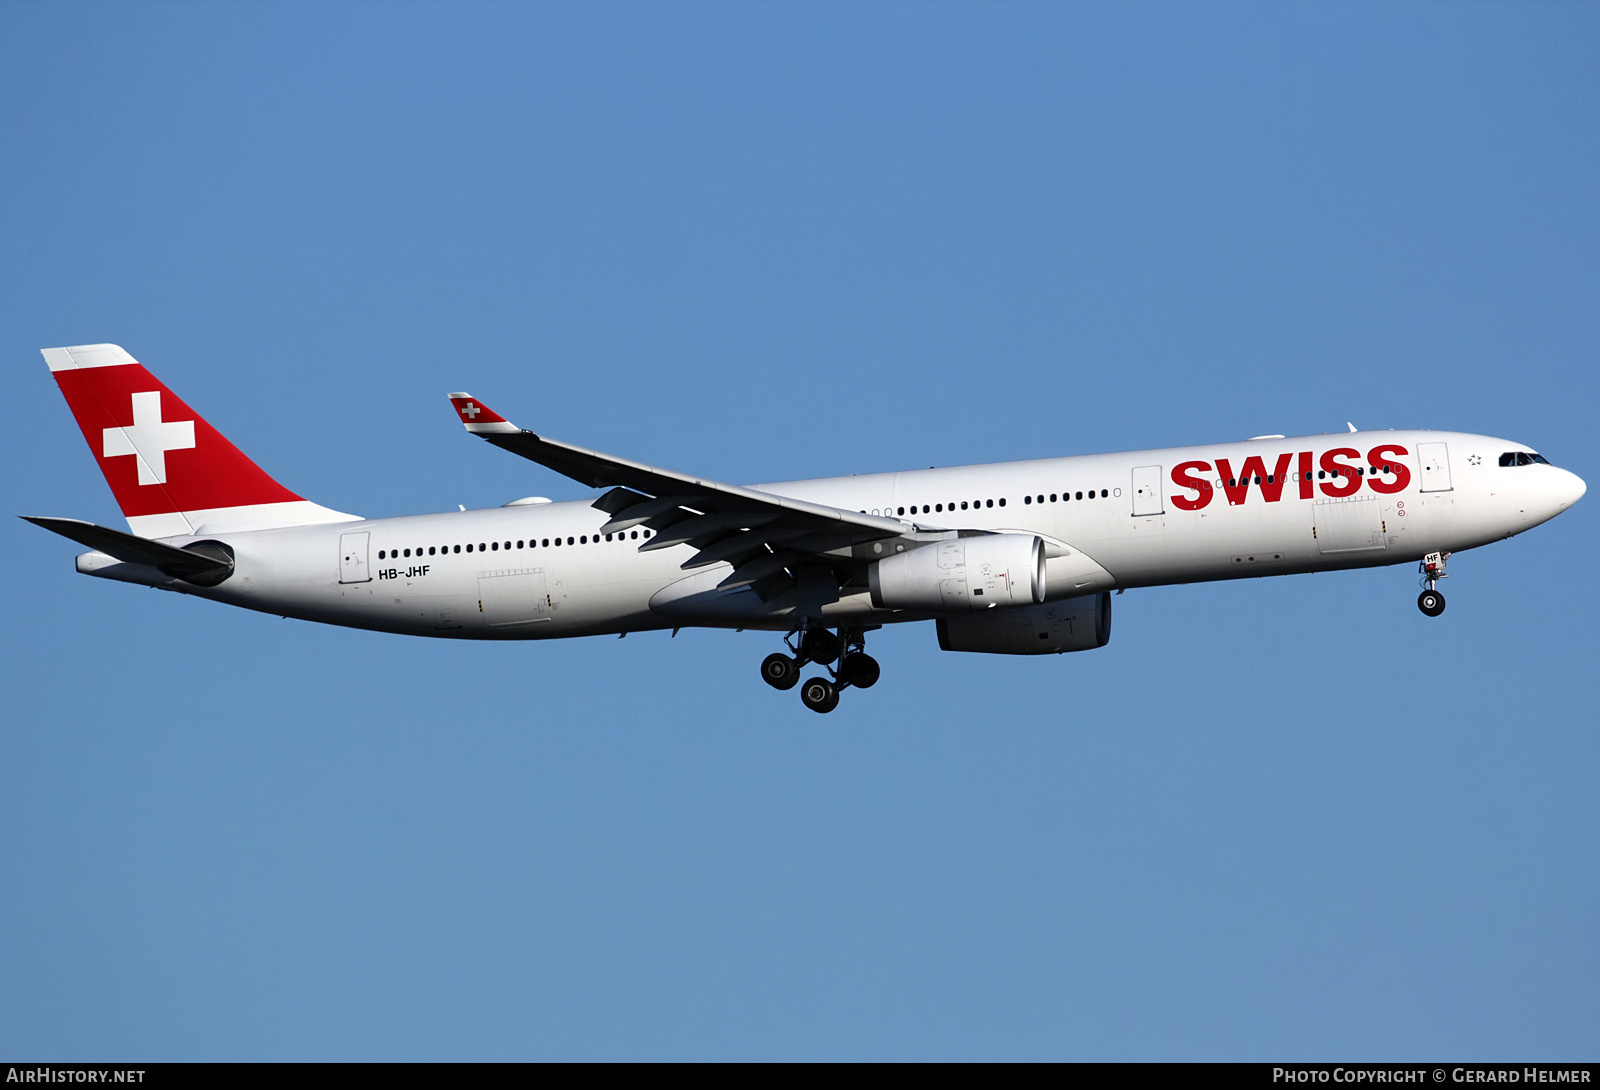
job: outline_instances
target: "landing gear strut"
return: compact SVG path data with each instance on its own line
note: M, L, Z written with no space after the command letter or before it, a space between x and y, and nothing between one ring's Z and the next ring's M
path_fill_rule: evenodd
M1419 609L1428 617L1437 617L1444 612L1446 605L1445 598L1436 588L1437 581L1446 577L1445 567L1449 553L1434 552L1424 557L1419 566L1424 589L1417 599Z
M869 688L879 680L881 671L878 662L864 652L864 630L841 626L837 634L824 628L812 628L800 633L797 642L794 633L784 639L794 654L774 653L762 661L761 672L766 683L780 690L792 689L798 682L801 668L808 662L814 662L826 669L831 677L812 677L801 684L801 698L806 707L819 713L831 712L838 705L841 690L850 687Z

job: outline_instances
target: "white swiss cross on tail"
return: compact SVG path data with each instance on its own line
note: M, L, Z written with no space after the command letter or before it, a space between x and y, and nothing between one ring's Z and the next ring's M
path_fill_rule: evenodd
M138 482L141 486L167 483L165 452L196 447L194 420L163 422L160 391L131 393L133 424L129 426L103 428L103 456L107 458L131 455L137 458Z

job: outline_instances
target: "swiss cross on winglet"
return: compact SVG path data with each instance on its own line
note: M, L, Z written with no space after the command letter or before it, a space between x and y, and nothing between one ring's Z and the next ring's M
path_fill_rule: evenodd
M466 429L476 434L503 432L518 432L518 428L465 392L447 394Z

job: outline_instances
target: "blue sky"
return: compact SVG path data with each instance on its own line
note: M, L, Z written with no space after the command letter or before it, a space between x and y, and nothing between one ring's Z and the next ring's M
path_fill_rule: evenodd
M1594 482L1600 258L1600 10L1592 5L9 4L0 9L0 349L17 393L3 402L6 511L121 521L36 350L65 343L120 342L288 487L331 507L376 517L590 492L462 435L442 394L466 388L523 425L601 450L740 482L1377 427L1438 427L1514 437ZM885 679L824 719L758 680L771 637L711 631L494 647L314 627L73 575L72 546L13 518L0 532L18 591L0 650L8 710L0 737L0 1055L46 1059L990 1058L1231 1059L1593 1059L1600 1025L1600 751L1590 683L1597 654L1593 499L1529 535L1454 558L1444 617L1422 618L1408 568L1128 592L1105 650L1038 660L940 653L929 625L874 634Z

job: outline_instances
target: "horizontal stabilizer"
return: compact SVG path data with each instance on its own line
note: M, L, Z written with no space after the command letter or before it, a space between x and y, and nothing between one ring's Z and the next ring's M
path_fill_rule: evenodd
M123 562L151 566L170 576L179 578L204 577L232 571L232 561L209 556L142 538L80 520L61 518L20 516L25 520Z

